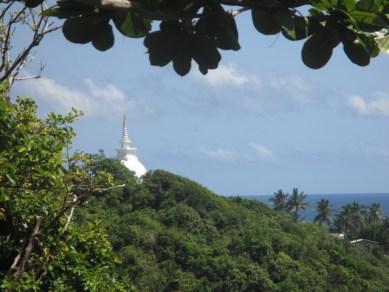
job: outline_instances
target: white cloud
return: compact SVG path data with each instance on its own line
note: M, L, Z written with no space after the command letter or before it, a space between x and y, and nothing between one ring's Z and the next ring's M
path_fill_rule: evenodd
M220 148L216 148L218 149L211 149L213 150L207 149L209 150L203 150L203 153L208 157L216 160L225 161L232 161L236 159L237 158L237 154L233 151L228 150Z
M255 150L255 152L259 158L266 160L273 160L275 157L272 151L265 146L261 144L257 143L249 143L249 146Z
M370 116L389 116L389 95L382 92L377 92L372 100L368 100L360 96L349 96L347 103L350 108L356 113L361 115Z
M195 97L195 100L200 101L205 97L213 102L213 109L217 108L223 110L238 110L250 113L264 113L269 112L290 111L294 109L304 107L308 104L315 104L317 92L314 91L312 84L305 79L297 75L289 75L267 74L258 75L243 69L235 64L229 64L225 65L221 65L215 70L211 70L204 76L197 72L192 73L192 77L197 81L207 85L201 89L206 92L199 97ZM212 104L209 101L206 105ZM209 89L213 90L210 93Z
M193 75L195 78L204 81L210 85L215 87L228 86L233 86L238 87L249 84L254 84L258 86L262 84L261 80L257 78L251 74L245 73L237 69L237 65L229 64L227 65L220 65L216 70L211 70L204 76L196 71Z
M270 87L279 92L285 92L289 97L297 102L301 102L303 103L311 101L313 96L313 92L312 87L308 85L307 81L299 76L295 76L284 76L282 77L274 76L268 79L268 83Z
M22 91L26 96L31 96L44 102L53 110L57 112L67 112L73 107L83 111L86 116L104 116L108 117L113 115L126 113L131 114L152 114L153 110L148 106L142 98L134 97L129 97L122 91L113 84L109 84L102 86L95 84L91 79L85 79L84 82L85 89L83 90L69 88L51 79L45 78L27 81L22 86Z
M260 76L244 71L234 64L228 64L226 65L220 65L217 69L209 71L207 75L202 75L197 71L192 75L196 79L202 81L213 87L224 87L228 86L239 87L243 87L253 89L258 93L259 90L272 90L273 92L286 93L289 98L296 101L305 102L311 99L313 94L312 88L304 78L295 75L285 76L272 75L266 76Z

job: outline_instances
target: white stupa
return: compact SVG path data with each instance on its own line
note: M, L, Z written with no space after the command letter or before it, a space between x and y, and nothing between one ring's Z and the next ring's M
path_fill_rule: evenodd
M120 147L117 151L117 157L121 162L125 166L130 170L134 172L136 177L139 178L144 175L147 171L143 164L139 161L136 155L136 148L131 147L131 142L128 136L127 121L126 115L124 115L123 120L123 129L122 138L120 142Z

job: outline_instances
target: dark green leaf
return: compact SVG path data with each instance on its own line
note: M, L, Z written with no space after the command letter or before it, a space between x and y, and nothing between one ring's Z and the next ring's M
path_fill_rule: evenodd
M305 42L302 51L302 59L305 65L313 69L318 69L324 66L329 60L331 58L333 49L331 37L329 34L324 31L322 31L314 34Z
M151 21L145 19L139 16L135 13L131 11L118 11L113 14L112 18L117 29L125 36L134 38L143 37L150 31L151 27Z
M177 32L175 33L180 34L182 29L181 24L177 21L162 21L160 24L160 30L162 31Z
M105 51L111 48L114 44L114 37L112 29L112 27L110 24L106 24L99 27L99 33L95 35L95 36L92 41L93 46L97 49L101 51Z
M71 42L78 43L82 44L90 42L92 40L94 33L98 33L95 30L95 26L90 23L89 21L85 20L85 18L68 18L64 23L62 30L65 37L65 38Z
M300 40L305 38L309 36L308 25L307 19L304 17L294 16L290 18L290 21L282 23L282 32L285 37L290 40Z
M345 42L343 43L343 47L344 51L350 60L354 63L360 66L367 66L370 62L370 54L368 50L365 45L361 42L357 40L353 42Z
M346 11L350 12L350 11L354 10L356 2L355 0L340 0L340 4L346 9Z
M207 6L204 11L196 26L196 30L198 33L207 35L211 39L215 41L217 47L224 50L239 50L240 46L238 40L238 32L236 24L235 19L232 15L226 12L221 5L216 5L212 6Z
M42 0L26 0L25 3L26 6L30 8L33 8L39 5L44 1Z
M159 31L148 34L144 40L144 45L148 48L149 58L151 65L164 66L170 62L173 58L176 53L179 44L179 40L176 34L169 33L165 31Z
M224 22L225 23L219 22L218 31L216 35L216 46L224 50L239 50L240 46L238 40L238 31L237 29L235 20L233 16L229 14L225 14L223 18ZM222 24L221 26L219 25Z
M191 56L188 51L183 50L179 50L179 51L173 59L173 67L176 73L183 77L185 75L190 71L191 67Z
M44 16L51 16L61 18L60 16L62 16L61 13L61 12L60 8L56 7L58 8L50 8L43 11L42 14Z
M366 48L370 56L371 57L373 58L379 55L380 49L378 45L373 36L369 36L361 34L361 35L358 36L359 41L363 43L363 44Z
M264 34L266 35L270 35L279 33L281 29L281 27L275 17L275 13L273 12L268 11L260 9L252 9L252 20L255 27L259 32Z
M215 45L205 38L201 37L196 37L193 42L194 45L193 50L193 59L199 64L199 68L202 73L205 74L207 73L208 69L216 69L221 59L221 56L217 49Z
M375 13L366 11L354 11L349 14L359 23L361 23L365 25L371 25L373 30L374 31L378 31L380 27L384 27L389 25L389 22L386 20L381 16Z
M382 1L378 0L358 0L360 1L356 1L356 9L362 11L366 11L374 13L379 13L381 7Z

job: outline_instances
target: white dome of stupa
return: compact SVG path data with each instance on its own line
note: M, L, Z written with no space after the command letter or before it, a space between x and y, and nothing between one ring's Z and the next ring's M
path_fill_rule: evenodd
M143 164L141 163L136 155L136 148L131 147L131 141L129 140L127 126L127 122L126 115L124 115L123 122L123 133L120 145L120 148L117 149L117 157L125 167L126 166L129 170L134 172L136 177L139 178L144 175L147 171Z
M122 160L121 161L122 164L135 173L135 176L139 178L144 175L147 171L143 164L138 160L137 156L128 154L130 155L126 155L124 159Z

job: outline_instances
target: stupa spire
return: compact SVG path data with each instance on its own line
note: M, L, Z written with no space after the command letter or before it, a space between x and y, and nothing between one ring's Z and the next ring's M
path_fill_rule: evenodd
M127 116L125 113L123 117L122 131L121 148L124 149L131 149L131 142L128 135L127 120Z
M139 161L136 155L136 148L131 146L131 142L128 135L127 120L127 116L125 115L123 116L122 131L122 137L120 141L120 147L117 151L117 157L121 162L124 165L131 171L135 172L135 176L139 178L146 173L146 170L142 163Z

